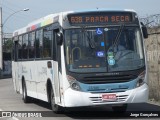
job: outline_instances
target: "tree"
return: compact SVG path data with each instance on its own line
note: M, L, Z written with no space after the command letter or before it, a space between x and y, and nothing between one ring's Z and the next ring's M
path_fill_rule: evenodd
M12 47L13 43L11 38L7 38L9 39L5 39L3 46L3 52L10 53L12 52Z

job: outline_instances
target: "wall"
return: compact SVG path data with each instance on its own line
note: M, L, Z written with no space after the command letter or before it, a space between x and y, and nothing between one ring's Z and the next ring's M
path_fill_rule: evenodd
M149 98L152 99L157 100L155 101L160 101L160 26L158 29L158 27L156 28L148 29L149 37L149 38L145 40L145 44L146 48L148 65L148 69L149 75L148 73L149 81Z

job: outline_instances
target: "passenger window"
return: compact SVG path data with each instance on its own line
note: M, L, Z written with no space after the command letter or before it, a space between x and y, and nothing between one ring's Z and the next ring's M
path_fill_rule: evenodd
M22 59L22 36L19 36L18 45L18 59Z
M28 59L28 34L24 34L26 35L23 35L23 46L22 44L23 53L22 58L24 59Z
M28 45L29 51L29 58L35 58L35 51L34 47L35 41L35 32L31 32L33 33L29 33L29 41Z
M52 41L51 43L52 39L52 34L53 34L51 29L50 31L50 27L47 27L42 30L44 30L43 34L44 32L43 36L44 34L43 41L43 57L46 58L51 57L51 51Z
M53 31L53 44L52 42L53 46L53 50L52 48L53 52L53 60L56 61L57 61L57 48L56 35L57 33Z
M18 36L14 37L13 39L12 52L12 60L17 61L18 57Z
M36 36L35 45L36 49L35 47L36 51L36 58L42 58L43 56L42 52L43 48L43 30L39 30L37 31L36 32Z

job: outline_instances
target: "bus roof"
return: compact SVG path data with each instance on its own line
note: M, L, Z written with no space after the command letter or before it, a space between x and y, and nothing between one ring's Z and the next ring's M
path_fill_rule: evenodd
M96 12L109 11L107 12L111 11L115 12L114 11L124 12L125 11L132 12L136 12L135 10L131 9L97 9L99 8L95 9L85 10L69 11L63 12L52 14L46 16L36 20L30 23L26 26L17 30L16 30L13 32L13 36L15 36L25 33L29 31L35 30L38 26L38 28L41 27L48 25L52 23L59 22L61 24L63 14L64 15L66 15L70 13L79 13Z

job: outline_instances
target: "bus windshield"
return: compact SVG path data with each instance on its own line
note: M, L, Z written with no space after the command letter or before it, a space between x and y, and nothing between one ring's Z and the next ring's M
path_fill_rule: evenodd
M144 55L142 41L141 32L139 28L140 27L126 26L122 25L120 26L109 27L85 28L69 29L65 30L65 50L67 69L72 72L79 72L83 73L94 72L115 72L122 71L135 70L143 67L145 63L144 62Z

